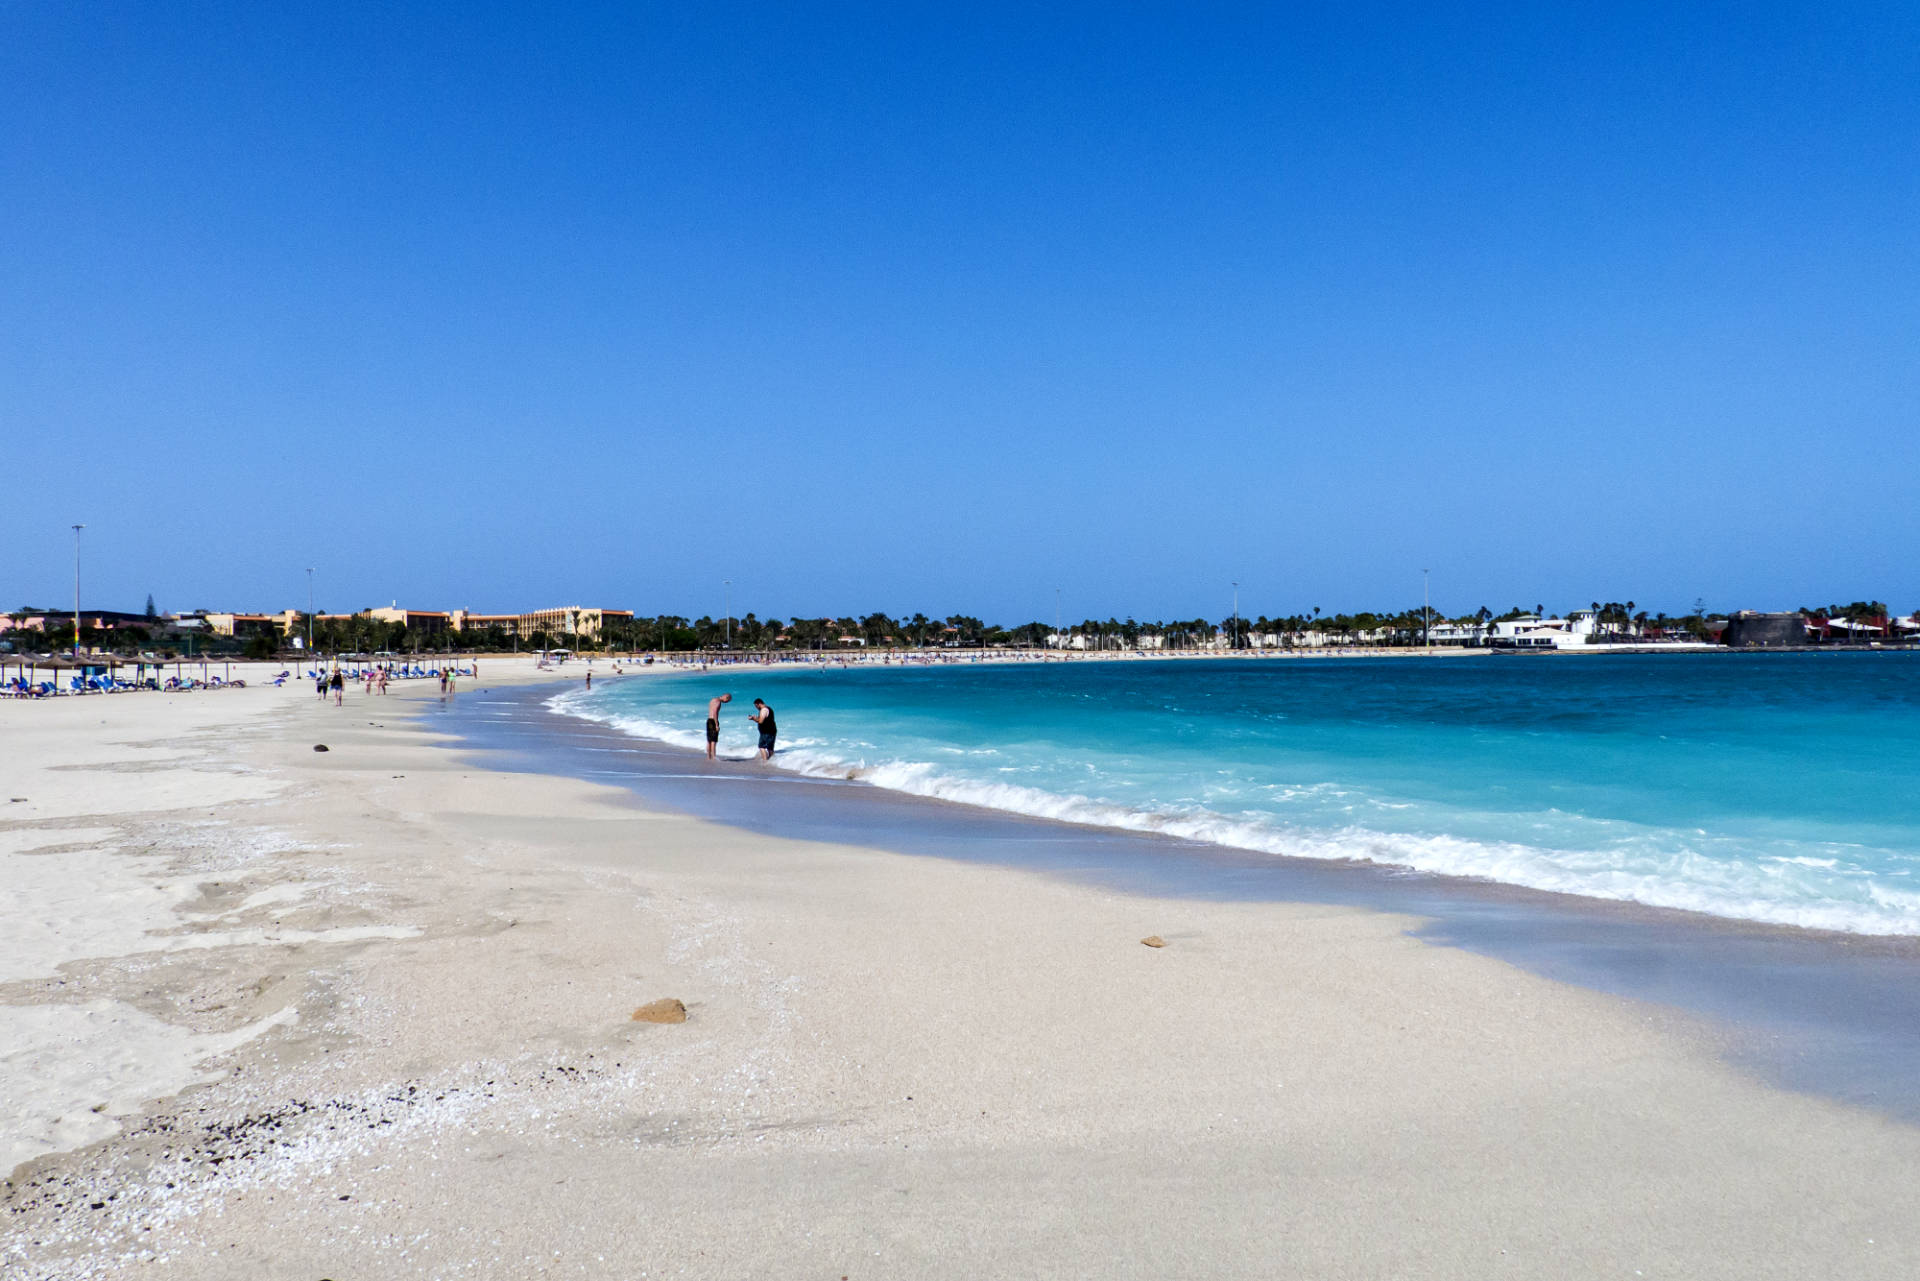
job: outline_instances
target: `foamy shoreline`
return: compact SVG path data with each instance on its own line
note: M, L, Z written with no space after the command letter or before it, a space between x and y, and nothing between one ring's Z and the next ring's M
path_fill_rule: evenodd
M1595 858L1591 851L1515 840L1476 839L1447 832L1411 833L1370 828L1357 820L1337 827L1302 828L1245 810L1135 798L1135 804L1108 799L1096 774L1076 776L1073 787L1050 790L954 768L937 745L921 741L915 754L887 744L886 726L877 722L849 730L844 722L834 731L790 732L770 767L806 777L855 782L908 796L992 810L1034 820L1166 837L1291 859L1365 864L1797 930L1888 938L1920 937L1914 903L1895 880L1859 897L1769 897L1732 877L1688 879L1662 866L1627 868ZM612 727L625 735L698 754L703 748L699 719L711 690L686 694L684 705L669 710L619 699L617 679L588 689L576 681L544 701L556 713ZM727 680L885 666L877 661L864 664L674 668L681 675L707 674ZM744 720L724 717L722 749L751 754L751 742L728 741ZM1199 782L1181 778L1179 792L1199 790ZM1321 778L1312 785L1339 786L1344 780ZM1671 862L1686 866L1682 853Z
M175 696L106 696L0 707L7 808L0 815L9 880L47 901L7 900L15 919L63 918L0 984L0 1013L86 1012L99 1035L0 1055L10 1088L112 1132L63 1134L91 1146L37 1158L8 1182L0 1261L21 1277L148 1276L965 1274L1909 1276L1920 1260L1905 1191L1920 1172L1920 1134L1871 1114L1762 1087L1718 1061L1691 1023L1408 938L1406 918L1321 905L1221 904L1120 895L1028 874L758 836L637 808L615 788L487 769L443 747L405 709L421 689L332 707L298 686ZM667 1027L628 1022L629 1010L660 995L684 999L690 1021ZM482 684L580 676L482 658ZM62 1139L23 1129L8 1105L8 1141Z

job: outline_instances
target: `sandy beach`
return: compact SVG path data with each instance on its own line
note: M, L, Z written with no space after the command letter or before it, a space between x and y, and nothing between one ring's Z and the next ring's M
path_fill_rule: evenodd
M333 707L304 686L0 703L0 849L7 947L0 956L1 1273L13 1278L821 1276L1908 1277L1920 1270L1910 1191L1920 1179L1920 1131L1884 1116L1765 1085L1723 1061L1713 1028L1678 1013L1552 982L1490 958L1412 938L1413 918L1347 906L1153 899L1011 869L768 837L641 807L624 789L501 769L452 750L412 713L435 692L423 682ZM483 659L484 684L579 677ZM684 1023L634 1021L636 1009L663 998L684 1003Z

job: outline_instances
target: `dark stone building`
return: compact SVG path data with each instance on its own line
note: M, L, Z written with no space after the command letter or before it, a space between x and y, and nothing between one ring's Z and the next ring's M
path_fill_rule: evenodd
M1760 613L1752 611L1739 611L1729 618L1724 635L1724 644L1736 648L1779 648L1804 647L1809 643L1805 617L1798 612L1782 613Z

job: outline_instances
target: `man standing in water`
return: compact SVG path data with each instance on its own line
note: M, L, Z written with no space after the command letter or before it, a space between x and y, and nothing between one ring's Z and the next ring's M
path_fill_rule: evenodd
M754 701L756 711L749 717L759 725L759 758L764 761L769 760L774 752L777 727L773 709L757 697Z
M722 705L731 701L732 695L727 693L710 700L706 725L707 756L709 760L715 760L719 733L719 725L718 718Z

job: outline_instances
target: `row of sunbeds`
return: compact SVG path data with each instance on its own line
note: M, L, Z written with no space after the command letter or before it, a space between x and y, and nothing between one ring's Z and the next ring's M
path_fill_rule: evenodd
M183 676L169 677L164 680L154 677L131 681L106 675L68 677L64 684L59 680L30 680L24 675L0 683L0 697L35 698L76 694L245 688L244 679L223 680L219 676L204 680ZM387 671L389 679L438 679L443 672L441 668L407 665ZM346 668L346 679L357 682L372 678L380 670L375 668ZM474 668L452 666L445 669L448 675L472 678ZM291 673L283 671L271 682L277 686L284 685ZM317 668L306 671L306 680L317 680L322 673Z
M216 676L205 681L189 677L149 678L131 681L108 676L75 676L67 678L64 684L57 680L32 681L22 675L0 684L0 694L17 698L36 698L75 694L114 693L145 691L186 691L208 689L245 688L245 681L240 679L224 680Z

